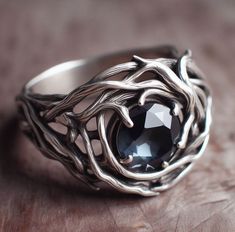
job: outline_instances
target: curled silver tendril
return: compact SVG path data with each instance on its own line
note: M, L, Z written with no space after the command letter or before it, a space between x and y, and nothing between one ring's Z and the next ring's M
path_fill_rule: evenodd
M97 182L104 181L120 191L148 196L156 195L177 183L192 167L195 162L203 153L208 141L211 121L211 99L209 90L200 72L191 59L191 52L187 51L178 59L163 58L155 59L145 59L134 55L132 61L114 66L93 77L90 81L76 89L67 95L38 95L30 93L23 93L18 99L18 104L24 118L24 130L44 155L60 162L77 178L89 185L97 189ZM133 123L129 115L128 102L132 101L136 99L136 104L143 105L151 99L163 104L170 102L172 110L172 114L181 117L182 127L180 138L176 145L177 147L170 161L162 163L162 170L151 173L135 173L125 168L115 156L110 143L110 139L107 133L111 129L107 127L106 116L108 112L121 120L128 127L132 127ZM96 96L92 103L80 112L75 112L75 107L80 105L89 95ZM91 140L98 140L101 146L101 154L96 155ZM66 127L66 133L61 133L50 126L52 122ZM95 117L97 126L95 130L88 130L87 123ZM80 135L85 148L83 152L76 142ZM154 73L154 77L141 79L148 72ZM125 74L121 81L113 78L120 74Z

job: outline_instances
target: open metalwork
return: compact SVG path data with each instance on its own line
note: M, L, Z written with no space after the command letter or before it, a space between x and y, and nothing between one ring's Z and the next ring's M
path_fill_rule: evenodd
M95 189L99 189L99 182L103 181L120 191L148 196L156 195L176 184L192 167L197 159L201 157L208 142L211 122L211 107L212 101L209 89L201 72L192 60L191 51L186 51L181 57L175 48L166 46L139 50L132 50L87 60L82 60L65 63L48 70L27 83L18 97L17 101L22 121L22 129L46 157L56 160L62 163L72 175ZM182 126L180 136L175 145L175 149L169 160L162 162L161 170L149 173L138 173L130 171L123 164L132 160L131 154L128 160L119 160L112 145L112 139L116 132L114 127L118 123L123 123L127 127L133 127L133 122L129 114L129 109L134 105L144 105L149 102L155 102L168 106L171 110L172 115L177 115L180 119Z

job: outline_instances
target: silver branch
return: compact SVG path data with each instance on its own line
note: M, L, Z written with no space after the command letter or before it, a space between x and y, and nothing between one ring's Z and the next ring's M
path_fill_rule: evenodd
M192 167L195 162L202 154L208 142L211 122L211 106L212 102L209 91L202 74L191 59L191 52L187 51L178 59L146 59L136 56L129 62L117 65L106 70L94 77L87 83L79 87L67 95L53 95L49 96L29 93L21 95L18 99L19 107L24 118L24 131L46 157L59 161L67 168L72 175L95 189L99 188L98 181L104 181L120 191L148 196L156 195L177 183ZM116 157L110 143L110 137L106 134L110 131L107 114L110 114L120 120L128 127L132 127L133 123L129 115L128 103L136 99L136 104L143 105L151 99L165 105L166 99L171 105L173 114L181 117L182 127L180 139L177 144L177 148L171 160L162 164L162 170L151 173L135 173L128 170ZM95 96L93 101L80 112L76 112L74 108L81 106L90 95ZM92 143L93 139L99 141L102 150L101 154L96 155ZM87 129L87 124L91 119L96 119L96 128L92 130ZM66 128L66 132L62 133L52 127L51 122ZM76 141L80 135L86 150L81 149ZM153 73L155 77L143 78L147 73ZM121 81L114 78L120 74L124 75Z

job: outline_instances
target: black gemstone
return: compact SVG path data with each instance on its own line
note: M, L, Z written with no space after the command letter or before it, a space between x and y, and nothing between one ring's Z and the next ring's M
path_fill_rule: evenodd
M170 159L171 155L175 148L175 142L178 137L180 133L180 122L178 117L171 114L170 109L166 106L156 103L148 103L143 106L136 106L130 110L130 116L134 124L133 128L128 128L123 124L120 125L117 135L116 140L116 145L119 155L119 159L124 161L128 159L129 155L133 157L132 162L124 164L128 169L134 172L153 172L161 169L162 162Z

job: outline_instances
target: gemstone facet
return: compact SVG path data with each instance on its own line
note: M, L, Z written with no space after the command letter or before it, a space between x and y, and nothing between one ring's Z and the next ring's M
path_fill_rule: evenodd
M169 107L156 103L148 103L143 106L135 106L130 111L130 116L134 124L133 128L127 128L124 124L120 125L116 138L116 145L118 152L119 159L124 161L128 159L128 157L132 157L132 161L124 165L131 171L140 173L153 172L161 169L162 162L170 159L171 155L174 150L175 146L174 144L180 133L180 121L178 117L171 114L171 111Z

